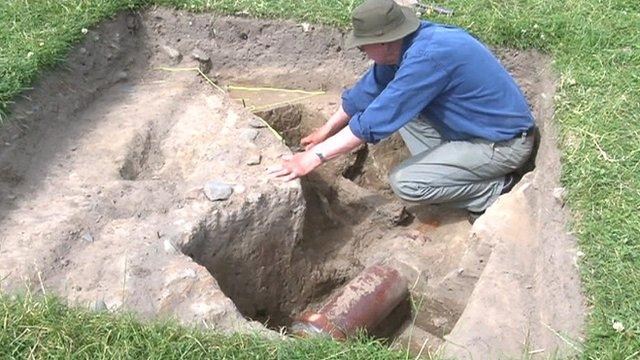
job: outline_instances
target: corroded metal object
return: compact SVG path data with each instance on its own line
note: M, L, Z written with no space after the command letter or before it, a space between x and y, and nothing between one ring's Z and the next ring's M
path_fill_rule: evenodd
M375 265L366 269L350 282L339 292L330 298L318 312L305 311L291 329L295 335L304 336L329 336L337 340L342 340L356 333L358 329L372 330L397 306L406 298L408 291L406 279L395 269L382 265Z

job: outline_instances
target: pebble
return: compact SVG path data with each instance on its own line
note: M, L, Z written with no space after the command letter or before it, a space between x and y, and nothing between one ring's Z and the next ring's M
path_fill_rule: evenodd
M233 192L233 189L231 185L222 182L216 181L210 181L205 184L203 189L205 195L209 200L214 201L220 201L229 199Z
M167 238L165 238L165 239L163 242L163 247L165 252L173 254L178 252L176 248L171 241Z
M263 128L267 127L267 126L264 121L258 118L253 118L249 120L249 126L253 128Z
M166 45L162 45L162 49L176 64L180 62L182 59L182 54L176 49Z
M124 71L121 71L116 74L116 80L117 82L126 81L128 78L128 73Z
M561 187L558 187L553 189L553 196L559 204L564 204L565 199L566 195L566 191L565 188Z
M257 153L258 154L251 154L247 159L246 164L249 165L259 165L261 162L261 154Z
M210 57L203 51L201 49L195 48L192 53L191 56L195 59L199 61L206 62L210 61Z
M94 242L94 239L91 233L89 232L87 232L83 234L82 239L84 241L90 243Z
M199 70L206 74L207 73L211 70L212 64L210 57L210 56L203 51L198 48L194 49L191 56L199 62Z

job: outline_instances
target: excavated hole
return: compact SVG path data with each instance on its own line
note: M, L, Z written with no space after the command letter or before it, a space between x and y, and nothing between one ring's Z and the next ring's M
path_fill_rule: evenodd
M294 252L291 264L275 264L287 267L262 274L263 278L256 277L255 265L243 259L234 259L233 241L221 241L205 222L193 236L184 252L209 270L216 279L224 293L231 298L244 316L261 322L274 329L288 326L310 304L316 307L330 294L356 275L363 268L354 257L354 253L363 246L360 242L366 241L370 234L360 236L355 233L374 209L357 203L347 203L341 200L339 185L326 180L331 177L325 169L301 179L303 192L307 207L303 230L303 236ZM311 128L319 116L303 105L295 104L255 113L282 135L287 145L294 151L298 151L301 137ZM382 337L387 337L396 332L410 313L409 303L404 301L373 334ZM366 147L352 158L352 163L343 165L344 169L337 172L352 176L362 169L366 152ZM380 219L378 224L366 224L367 227L377 229L376 235L388 226ZM343 262L345 257L353 259L351 264Z

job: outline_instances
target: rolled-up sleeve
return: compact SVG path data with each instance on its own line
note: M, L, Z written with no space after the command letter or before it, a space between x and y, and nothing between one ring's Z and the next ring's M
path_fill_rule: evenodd
M369 143L376 143L389 136L417 116L449 83L449 78L444 68L436 62L431 60L428 54L420 53L408 55L403 61L394 78L361 110L361 103L353 104L350 114L345 107L345 112L351 115L349 126L354 135Z
M368 106L383 90L393 78L394 74L394 69L390 66L376 64L366 72L364 76L351 88L344 91L342 95L342 106L345 112L350 116L354 115L365 110Z

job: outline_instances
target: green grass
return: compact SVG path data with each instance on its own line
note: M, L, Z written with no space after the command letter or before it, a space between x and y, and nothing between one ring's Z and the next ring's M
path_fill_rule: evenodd
M640 2L636 0L570 0L564 1L516 0L450 0L443 4L456 10L452 18L430 17L436 20L462 25L489 44L519 48L537 48L553 56L558 79L555 120L560 124L563 161L562 181L569 191L568 204L574 214L573 232L578 236L580 248L585 254L581 265L584 285L591 312L588 323L583 357L620 359L640 357L640 189ZM121 9L142 6L152 1L139 0L49 1L4 0L0 5L0 118L5 113L11 100L32 83L35 75L45 67L60 60L71 43L82 36L80 29L89 26ZM199 11L215 11L232 14L240 13L263 17L283 17L347 27L349 10L361 1L337 0L159 0L154 2ZM615 320L621 322L625 329L617 332L612 325Z
M114 315L106 313L91 313L86 310L69 308L54 298L34 299L28 296L12 300L0 296L0 359L48 358L53 359L253 359L360 359L364 360L387 359L405 359L405 353L390 350L379 342L361 337L349 343L339 343L325 339L313 339L297 341L267 340L256 335L223 335L191 328L182 327L171 321L148 323L142 323L129 314Z

